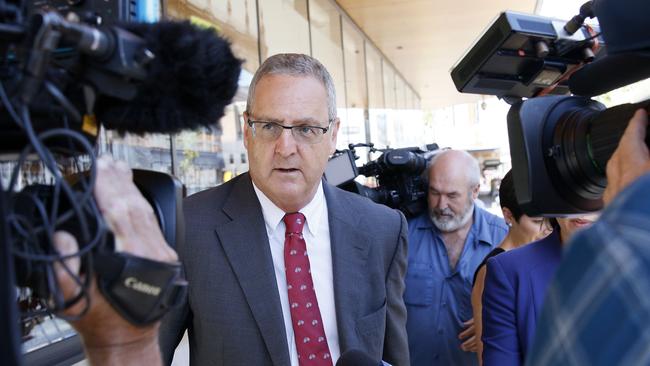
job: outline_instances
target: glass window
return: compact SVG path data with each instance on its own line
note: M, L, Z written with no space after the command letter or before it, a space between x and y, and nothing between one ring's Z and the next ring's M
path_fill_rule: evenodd
M184 184L187 194L189 194L218 185L247 169L247 163L241 163L242 159L233 159L245 152L242 140L241 114L244 109L248 88L254 72L259 66L257 8L255 0L220 1L210 0L170 0L167 4L167 15L172 18L188 19L199 24L207 24L215 26L218 31L231 41L231 47L235 55L244 60L243 67L239 82L240 86L232 104L226 108L224 117L213 126L196 131L186 131L174 136L175 150L175 173Z
M222 140L222 146L225 151L231 152L240 159L234 158L232 163L225 164L224 171L223 182L227 181L232 178L244 172L248 171L248 161L245 147L243 141L243 127L244 121L243 114L247 103L243 100L239 100L232 105L232 110L221 121L223 131Z
M401 76L397 75L396 78L395 90L396 98L396 108L401 110L406 109L406 85L404 81Z
M259 2L260 42L260 49L261 59L263 60L274 54L292 52L297 53L310 54L310 47L307 5L306 0L265 0Z
M364 46L364 41L362 35L353 24L346 20L343 23L343 37L346 77L346 86L347 108L365 108L367 104L367 94Z
M317 59L325 66L332 76L334 80L337 97L337 105L340 109L345 107L344 72L340 17L339 12L330 0L312 0L309 4L310 20L312 44L312 56Z
M395 108L392 114L392 121L395 135L393 141L394 147L399 147L404 146L405 140L405 130L412 126L409 122L408 118L406 118L405 107L405 84L401 76L395 73L395 88L394 92L395 98Z
M384 61L383 64L383 72L385 103L385 108L390 109L396 108L395 78L396 78L394 69L389 63Z
M105 137L100 145L102 153L107 153L113 156L117 160L125 161L131 168L135 168L159 171L170 174L172 173L170 135L166 134L147 134L143 136L128 134L121 136L117 133L109 130L105 132Z
M352 143L366 142L365 120L364 113L367 103L365 68L364 43L362 35L350 21L344 18L343 25L343 37L345 72L345 85L346 105L345 112L341 117L341 126L342 128L339 139L341 142Z
M218 185L247 169L247 163L238 158L245 152L242 139L241 115L245 107L245 101L252 76L259 66L257 9L256 0L219 1L213 0L170 0L167 5L167 15L172 18L189 19L199 24L207 24L215 26L221 34L231 41L231 46L235 55L244 60L243 68L239 81L239 88L232 104L226 108L224 117L213 126L196 131L186 131L174 136L175 148L175 173L184 184L188 195L189 194ZM271 18L277 22L277 18Z
M372 109L375 108L384 108L384 96L382 72L381 60L381 56L377 50L367 42L365 47L366 55L367 82L368 86L368 107Z
M180 19L189 19L199 24L212 25L231 42L231 47L235 55L244 60L243 68L251 72L255 71L259 66L259 52L258 54L256 0L230 0L226 1L206 0L169 0L166 5L166 15L171 18Z
M408 111L409 110L413 109L413 93L410 87L411 86L406 85L405 88L405 107Z
M184 132L175 137L176 144L176 148L175 152L177 165L176 174L183 183L187 194L189 195L204 189L210 188L223 182L223 169L225 165L223 159L221 143L221 128L216 126L211 128L206 128L199 132Z
M414 89L409 89L411 92L411 109L418 109L418 96Z
M366 61L368 92L368 110L370 133L370 142L374 143L376 147L383 148L387 146L386 115L386 111L384 108L384 94L382 70L382 62L380 53L366 41Z
M242 70L239 81L239 88L234 98L233 103L226 107L223 117L213 126L196 131L185 131L175 136L175 174L185 186L188 195L220 184L249 169L247 162L233 158L246 152L243 143L243 112L245 111L246 99L252 75L247 70Z
M214 127L204 129L200 131L184 132L176 136L176 149L177 175L184 184L188 195L220 184L243 172L248 170L247 159L240 158L246 154L242 139L242 115L245 108L245 101L237 101L226 108L225 114ZM228 157L227 161L224 156Z

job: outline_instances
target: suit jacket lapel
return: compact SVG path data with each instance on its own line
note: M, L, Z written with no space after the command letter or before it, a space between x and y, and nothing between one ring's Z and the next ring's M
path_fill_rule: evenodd
M365 282L363 268L365 268L370 242L363 229L358 226L359 218L349 205L344 206L345 199L336 199L337 192L330 186L324 182L323 186L328 208L329 227L332 252L335 304L340 347L342 351L355 342L351 342L352 337L356 337L356 320L362 315L352 311L361 300L359 296L363 296L361 289Z
M254 192L250 177L246 174L237 185L233 188L231 196L224 204L223 211L232 221L217 227L216 231L224 251L234 271L259 328L274 365L286 365L290 364L287 341L285 336L279 336L279 330L284 330L283 314L277 287L270 248L260 204Z

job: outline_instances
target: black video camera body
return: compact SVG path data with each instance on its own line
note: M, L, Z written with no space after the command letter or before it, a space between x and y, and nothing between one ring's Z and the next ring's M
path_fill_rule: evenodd
M536 96L549 87L548 94L567 94L569 90L566 77L581 64L592 60L604 50L604 41L600 35L600 29L596 26L585 27L572 34L568 34L563 28L565 22L536 15L505 11L500 14L475 44L452 69L451 76L454 83L459 92L498 96L504 98L528 98Z
M502 13L451 71L452 78L459 92L495 95L512 105L507 117L508 130L514 182L517 199L524 212L531 216L559 216L600 210L603 206L602 195L607 185L606 166L635 110L641 108L650 111L650 100L608 108L601 103L589 98L629 84L650 77L650 29L647 25L646 16L650 10L650 3L645 0L595 0L586 2L580 9L580 14L567 22L540 16L508 12ZM598 16L600 26L583 25L585 18ZM569 96L569 92L582 96ZM650 139L646 134L646 144Z
M429 160L439 148L437 144L426 145L426 149L415 147L377 150L373 148L373 144L350 144L349 149L338 151L329 161L325 171L325 177L328 182L345 190L367 197L373 201L402 211L406 217L413 217L426 210L426 199L427 191L426 180L423 176ZM354 163L357 158L355 148L360 146L369 147L371 152L382 151L382 153L378 158L359 167ZM378 184L375 188L365 186L354 180L359 175L375 178Z
M100 291L125 318L135 324L146 324L155 320L165 311L138 311L144 308L129 294L133 287L123 288L120 278L138 265L137 271L151 267L166 268L177 277L179 264L156 266L143 259L115 252L107 226L94 199L96 141L102 126L120 133L173 133L188 129L214 125L224 114L224 110L236 93L242 61L233 56L229 41L220 37L215 29L200 27L188 21L157 21L160 15L157 0L72 1L58 0L0 0L0 154L9 154L6 160L15 160L7 185L0 183L0 211L3 222L0 228L0 261L6 264L0 282L2 289L16 285L27 295L46 305L36 310L29 309L23 312L31 317L65 309L89 294L88 289L96 272ZM134 173L134 182L153 207L166 240L172 245L182 238L181 188L178 180L166 174L140 171ZM66 257L80 257L83 277L75 279L83 288L74 299L65 302L54 276L53 265L62 261L62 256L54 246L53 232L66 230L78 239L80 250ZM43 175L48 184L29 186L20 191L21 171L28 161L41 162ZM160 299L168 294L171 286L165 285L155 294L149 294L157 309L164 310L168 308ZM103 266L105 258L119 259L119 265ZM73 184L69 175L86 171ZM162 275L153 280L164 280Z

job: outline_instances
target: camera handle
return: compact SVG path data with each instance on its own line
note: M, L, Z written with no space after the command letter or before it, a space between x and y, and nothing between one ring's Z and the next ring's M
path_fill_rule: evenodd
M95 262L99 289L113 307L126 319L135 325L142 326L153 323L161 318L172 308L180 305L187 292L187 282L183 279L181 263L166 263L143 258L124 253L108 252L104 253L100 252L95 257Z

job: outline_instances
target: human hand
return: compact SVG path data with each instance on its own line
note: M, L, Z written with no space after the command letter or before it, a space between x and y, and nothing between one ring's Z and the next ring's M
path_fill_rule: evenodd
M103 157L97 160L97 177L94 193L98 206L107 224L114 233L116 250L162 262L176 262L178 257L165 241L152 208L133 183L131 170L123 162L115 162L109 158ZM158 347L158 323L142 327L135 326L120 316L99 291L95 279L93 279L87 295L73 306L65 310L62 314L72 317L78 316L86 306L88 311L77 320L71 321L72 325L82 336L88 357L93 364L146 364L154 365L160 363L160 355ZM79 272L80 261L76 255L63 261L68 270L67 272L62 263L55 263L55 273L65 299L70 299L81 291L80 287L68 271L76 276ZM75 238L67 232L60 231L54 234L54 244L62 256L73 254L78 251L78 244Z
M462 324L465 328L458 336L459 339L464 340L460 347L463 351L468 352L478 352L478 343L476 340L476 332L475 328L474 319L472 318Z
M97 179L94 189L94 194L99 208L105 220L115 237L115 251L124 252L137 256L163 262L174 262L178 260L177 253L167 245L159 226L157 219L151 206L143 196L133 182L132 172L126 163L119 161L115 162L110 157L102 156L97 161Z
M648 112L642 109L636 111L629 123L621 139L617 148L608 162L606 170L608 182L603 198L605 204L609 204L618 193L639 177L645 173L650 172L650 154L647 146L645 142L646 131L648 122Z

